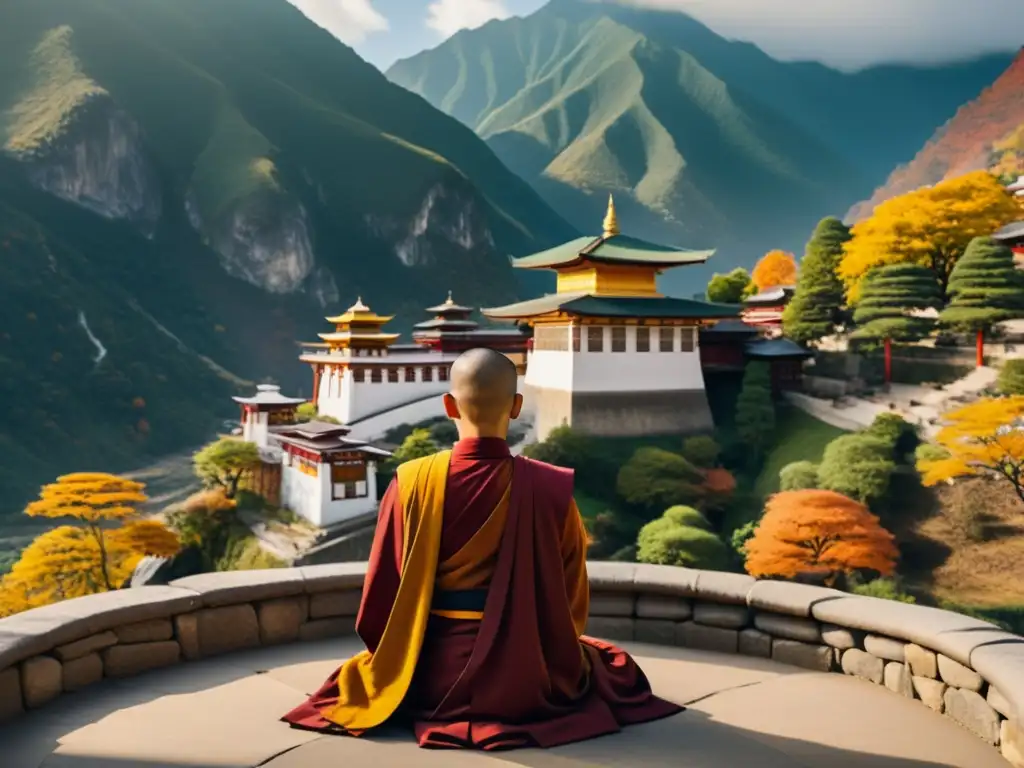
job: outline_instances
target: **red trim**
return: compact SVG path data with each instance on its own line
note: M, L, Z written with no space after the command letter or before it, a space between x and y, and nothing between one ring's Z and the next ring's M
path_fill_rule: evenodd
M298 447L288 443L283 443L285 451L291 455L311 461L318 464L323 463L323 456L319 452L311 451Z

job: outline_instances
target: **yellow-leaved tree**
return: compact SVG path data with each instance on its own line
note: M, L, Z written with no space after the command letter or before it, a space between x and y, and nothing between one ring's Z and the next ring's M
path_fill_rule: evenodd
M29 516L76 520L79 525L64 525L41 534L24 550L10 572L0 582L0 616L65 599L115 589L129 577L140 559L145 555L172 556L181 547L177 535L157 520L140 518L136 507L147 500L143 484L107 473L77 473L59 477L56 482L43 487L39 498L24 510Z
M838 272L847 289L848 300L856 302L861 281L874 268L897 263L916 263L934 271L944 292L953 268L974 237L988 236L1019 217L1020 209L1000 182L987 171L978 171L895 197L878 205L871 216L853 227L851 240L845 244Z
M962 476L986 475L1010 482L1020 500L1024 503L1024 395L985 398L947 413L942 417L943 425L934 440L939 450L922 453L917 465L924 484L930 486Z

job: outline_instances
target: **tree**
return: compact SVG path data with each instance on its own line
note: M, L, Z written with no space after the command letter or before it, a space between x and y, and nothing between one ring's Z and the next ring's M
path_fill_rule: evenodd
M818 466L812 462L804 460L790 463L782 468L779 473L780 491L786 491L814 489L818 487Z
M751 291L753 284L750 274L744 268L737 268L726 274L714 274L707 287L706 294L708 300L712 302L730 304L739 304Z
M684 506L673 506L660 517L644 525L637 537L637 558L639 562L697 568L720 569L728 568L729 560L728 549L721 539L709 530L710 526L697 510Z
M997 383L999 392L1005 395L1024 395L1024 359L1011 359L1004 362L999 373Z
M850 238L850 229L838 219L832 217L821 220L807 245L800 267L795 293L783 313L783 328L786 336L801 344L815 342L831 334L839 319L840 310L844 303L844 289L837 272L843 253L843 247Z
M832 583L838 575L867 569L886 576L893 574L898 554L893 535L884 529L864 505L839 493L821 490L799 490L778 493L768 500L765 513L753 537L746 545L746 570L754 577L787 578L810 575L826 576L826 583Z
M793 254L780 250L772 250L759 260L752 273L751 278L758 290L762 291L781 286L792 286L797 283L798 275L797 263Z
M208 445L196 453L193 458L194 472L207 487L222 487L228 498L233 498L238 490L239 484L245 474L258 468L261 462L257 444L247 441L224 437Z
M1024 274L1015 267L1013 252L1007 247L1000 245L989 237L980 237L972 240L965 253L952 270L947 291L951 301L938 318L943 326L974 333L976 337L976 365L981 368L984 364L984 336L996 323L1024 316Z
M775 410L771 389L771 373L769 364L764 362L749 362L746 367L740 392L737 398L735 421L738 436L748 451L748 458L752 465L760 460L771 443L776 425Z
M694 465L707 470L716 466L721 452L721 447L713 438L705 435L700 435L687 438L683 441L682 450L683 456Z
M868 273L881 266L897 263L911 263L929 268L935 273L944 292L951 272L973 238L988 235L1019 217L1021 211L1002 185L986 171L977 171L893 198L878 205L871 216L853 227L851 240L845 246L839 274L847 288L849 300L856 300L860 283Z
M985 398L945 414L942 418L944 424L935 437L935 443L948 454L943 458L923 458L917 465L925 485L930 486L962 476L987 475L1009 482L1020 500L1024 503L1024 396L1016 395L1002 398Z
M618 473L617 492L627 503L648 509L664 509L673 505L696 503L702 496L703 473L680 455L655 447L642 447L637 450Z
M733 531L730 538L730 544L734 552L745 562L746 556L746 547L748 542L752 539L755 534L759 524L758 520L749 521Z
M941 306L941 293L934 275L929 269L912 264L899 263L880 267L869 274L864 281L862 292L853 315L857 328L851 335L852 339L884 344L885 356L885 382L891 381L891 341L907 342L920 340L934 328L934 321L921 313Z
M896 466L893 460L893 446L882 438L866 433L856 433L838 437L826 446L818 471L818 487L845 495L865 504L873 504L884 499L889 489L891 478Z
M306 423L314 420L326 423L338 424L342 423L337 418L325 415L321 415L316 404L311 402L307 402L299 405L296 410L296 421L299 423Z
M416 429L405 439L400 447L394 451L391 461L394 466L416 459L432 455L438 452L439 447L432 437L429 429Z

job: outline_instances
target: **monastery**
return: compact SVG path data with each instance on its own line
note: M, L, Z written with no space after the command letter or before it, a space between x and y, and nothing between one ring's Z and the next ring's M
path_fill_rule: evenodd
M321 527L331 527L373 511L377 502L376 465L391 453L371 443L395 428L444 417L440 395L447 391L450 365L467 348L486 347L502 352L516 364L526 402L522 419L532 425L531 442L542 441L561 424L593 436L633 436L697 433L714 428L706 391L706 376L741 373L748 359L769 361L777 389L797 387L808 352L779 334L781 311L792 292L784 287L748 301L746 307L663 296L657 289L657 276L667 269L704 263L714 252L674 249L646 242L620 233L614 203L611 199L602 232L513 262L514 268L552 270L556 275L556 293L506 306L482 309L482 315L506 327L482 328L471 318L474 308L456 303L450 293L444 302L426 309L431 317L413 327L411 344L398 343L399 335L384 328L394 318L376 313L360 298L342 314L326 319L334 327L303 347L299 359L311 369L318 419L299 424L296 410L305 400L283 396L276 386L262 385L254 397L235 398L242 410L242 438L258 444L265 465L255 481L261 493Z

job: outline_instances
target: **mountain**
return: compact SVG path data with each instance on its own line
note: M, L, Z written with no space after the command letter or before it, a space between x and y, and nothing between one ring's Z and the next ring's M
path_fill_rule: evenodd
M237 415L229 398L242 384L273 376L291 391L309 391L309 372L298 361L296 343L326 329L323 316L345 310L360 295L377 311L396 314L396 328L407 327L451 288L460 299L484 305L522 296L507 256L529 253L575 236L576 232L470 130L395 84L283 0L7 0L0 8L0 386L4 400L0 415L0 511L17 510L41 483L62 472L92 469L120 471L209 438L224 416Z
M895 163L906 160L935 128L1007 66L1009 56L992 56L969 63L936 68L880 67L849 75L818 64L777 62L751 44L726 40L685 14L576 0L555 0L531 16L492 22L476 30L460 32L437 48L395 64L386 75L476 130L509 166L525 178L577 227L593 231L608 191L618 192L623 221L634 233L691 246L717 245L719 254L709 267L720 270L740 264L747 266L771 247L799 248L819 218L842 211L876 185ZM679 277L691 287L707 276L685 269Z
M1009 181L1024 173L1024 48L1006 71L979 96L962 106L951 120L941 127L909 163L896 168L883 186L877 189L870 199L853 207L846 216L849 220L856 221L868 216L879 203L904 193L976 170L991 169Z

